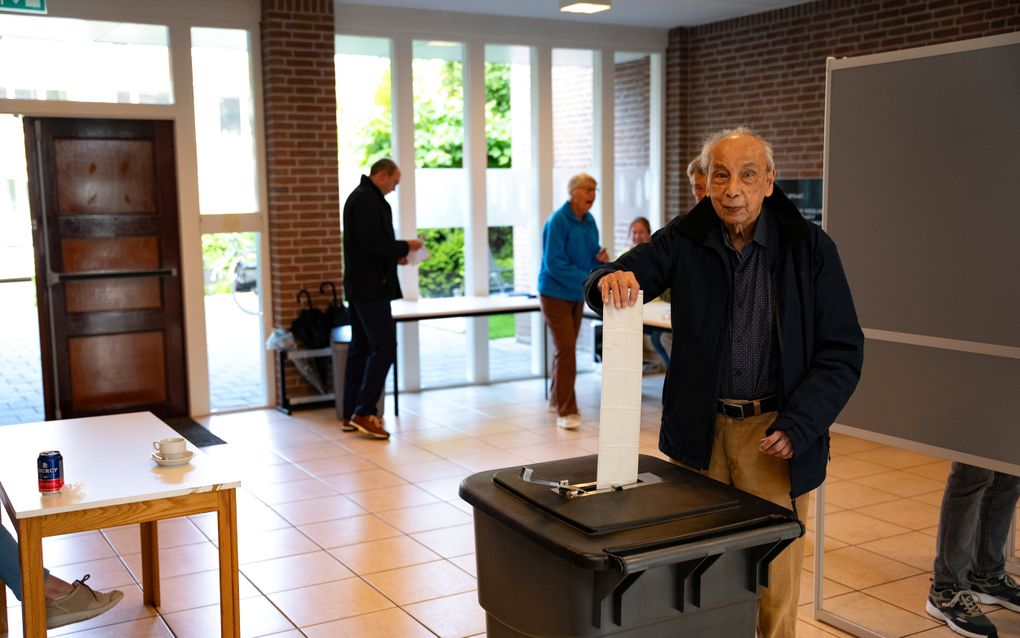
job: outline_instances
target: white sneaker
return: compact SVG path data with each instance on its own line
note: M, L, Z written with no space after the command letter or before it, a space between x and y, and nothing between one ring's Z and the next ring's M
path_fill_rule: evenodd
M578 413L557 417L557 427L568 430L574 430L579 428L581 424L581 419Z

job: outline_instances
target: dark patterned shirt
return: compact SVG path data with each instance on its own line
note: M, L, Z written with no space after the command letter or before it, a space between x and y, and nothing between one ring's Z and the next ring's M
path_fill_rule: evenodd
M723 236L731 272L731 313L728 337L724 346L720 370L720 398L747 400L759 399L775 394L778 389L778 375L774 325L775 307L771 275L778 251L778 236L770 215L763 208L751 241L739 253L732 245L728 231L723 225Z

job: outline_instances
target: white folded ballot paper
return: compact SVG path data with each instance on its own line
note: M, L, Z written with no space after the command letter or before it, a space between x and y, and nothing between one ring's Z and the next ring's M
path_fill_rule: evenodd
M407 257L408 265L415 265L424 261L430 257L430 253L424 243L420 249L409 251Z
M637 482L639 446L643 336L643 291L638 291L638 300L634 306L620 309L613 308L612 298L603 308L603 369L598 460L597 467L597 489L631 484Z

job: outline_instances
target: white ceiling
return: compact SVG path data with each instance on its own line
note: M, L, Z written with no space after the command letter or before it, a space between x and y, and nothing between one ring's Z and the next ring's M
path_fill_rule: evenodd
M670 28L681 26L693 26L767 11L772 9L804 3L806 0L613 0L613 8L609 11L589 16L559 12L559 0L334 0L338 5L369 4L375 7L395 7L428 10L586 22L610 25Z

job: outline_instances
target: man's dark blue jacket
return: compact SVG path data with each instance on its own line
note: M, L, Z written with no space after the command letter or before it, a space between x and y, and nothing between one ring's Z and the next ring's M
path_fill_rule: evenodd
M353 190L346 201L343 209L344 293L348 301L359 302L386 302L402 297L397 272L398 259L408 255L409 247L407 241L395 239L391 208L378 187L367 176L362 176L358 187Z
M829 452L829 428L856 388L863 360L863 337L849 288L834 242L819 228L805 220L777 186L764 203L779 232L779 251L773 276L780 363L780 413L768 433L781 429L789 436L795 451L790 463L791 499L812 490L824 481ZM707 197L686 215L675 219L653 235L651 242L630 250L615 261L592 272L585 283L587 304L601 314L602 303L597 281L611 270L632 270L647 300L653 299L671 288L671 319L673 334L671 362L664 384L660 451L699 470L708 468L714 435L721 356L731 314L731 275L720 221Z

